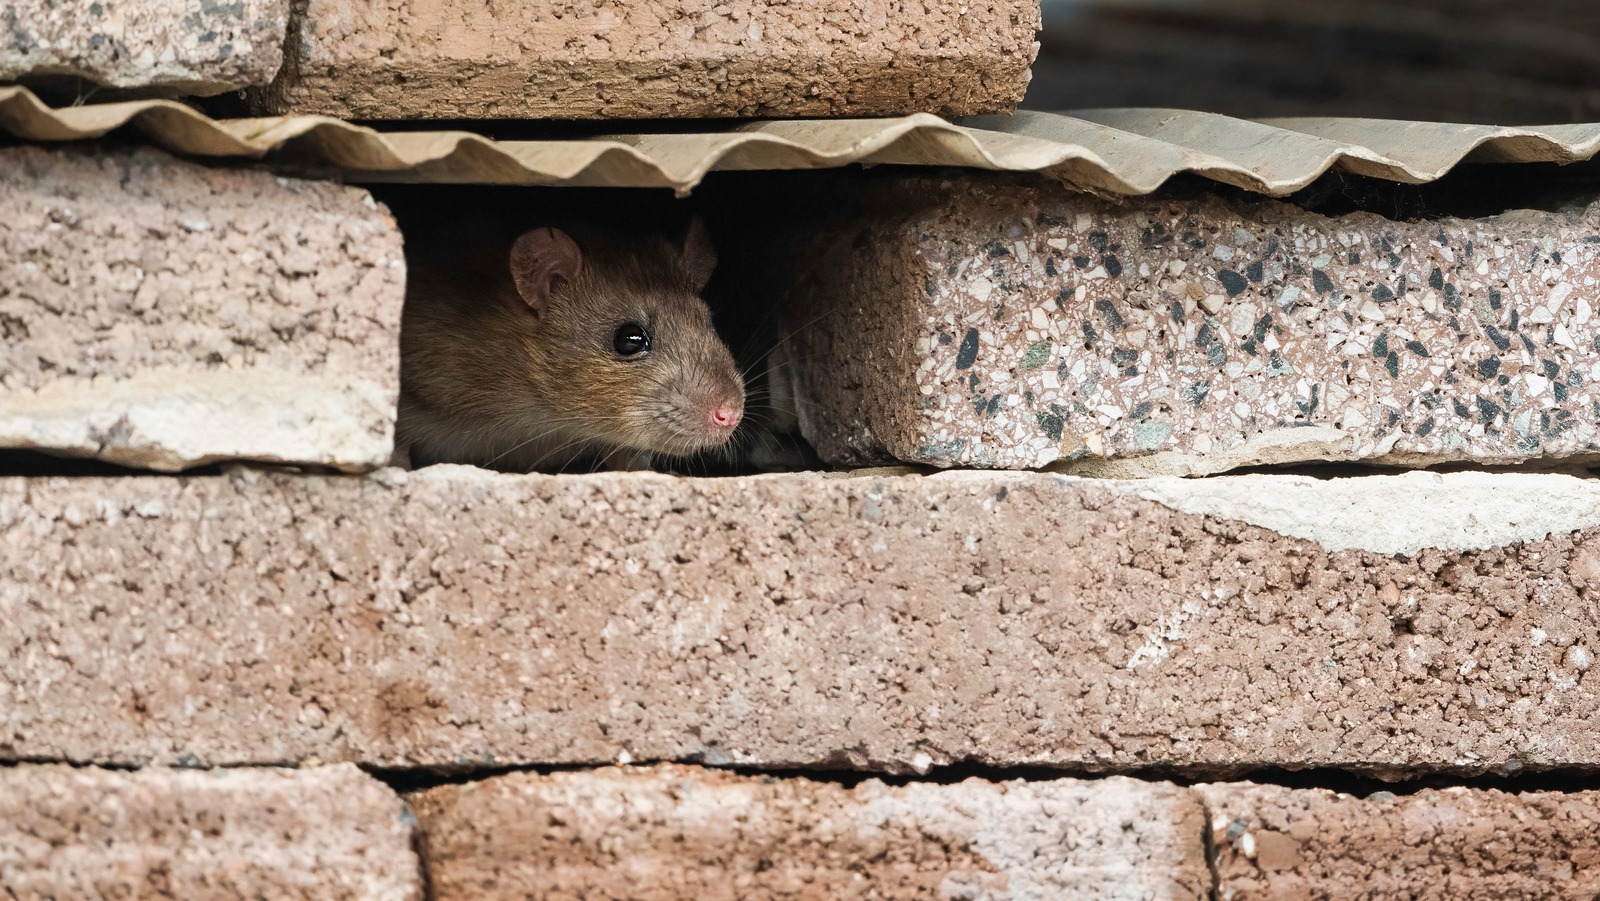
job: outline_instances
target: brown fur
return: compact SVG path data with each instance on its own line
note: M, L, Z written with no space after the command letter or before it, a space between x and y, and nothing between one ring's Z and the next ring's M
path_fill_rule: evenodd
M712 262L707 246L702 254L657 240L625 243L603 236L571 232L584 257L576 278L554 290L543 313L536 313L518 293L509 268L510 244L461 254L408 252L411 271L402 327L402 391L397 443L415 465L452 461L515 471L586 466L638 468L653 454L682 456L726 443L728 436L708 428L709 411L719 403L743 408L744 383L730 353L714 330L709 310L697 295ZM638 361L617 360L612 339L618 325L631 321L651 326L651 351Z

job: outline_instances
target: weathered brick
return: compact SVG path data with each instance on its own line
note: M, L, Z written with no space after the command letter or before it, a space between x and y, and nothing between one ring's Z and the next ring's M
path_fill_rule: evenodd
M178 479L8 479L0 487L0 757L110 762L263 763L319 758L401 766L667 760L915 771L956 761L1121 770L1158 765L1218 774L1267 765L1354 768L1382 775L1599 766L1600 484L1558 475L1419 474L1335 480L1257 476L1102 483L1045 474L960 472L929 476L794 476L691 480L653 474L506 476L463 467L433 467L403 476L300 477L249 472Z
M1477 220L1389 221L1368 213L1329 218L1276 201L1229 201L1207 195L1110 203L1040 182L926 177L891 179L874 190L865 215L803 256L810 264L793 304L798 324L793 342L803 427L826 460L850 463L896 459L943 466L1040 467L1057 463L1101 475L1210 473L1250 464L1329 459L1419 464L1446 461L1501 462L1594 455L1600 445L1600 328L1593 282L1600 271L1600 206L1551 213L1522 211Z
M409 797L419 819L435 899L562 898L928 898L1207 898L1211 883L1203 848L1204 812L1192 793L1169 784L1114 778L1099 781L985 782L889 786L871 779L853 788L801 779L755 778L696 768L670 767L505 775L471 784L438 787Z
M390 455L398 385L398 330L404 290L404 265L395 222L362 191L326 183L276 178L266 172L204 168L152 150L89 152L16 147L0 150L0 336L5 348L0 377L0 447L32 448L166 471L233 457L358 469L380 466Z
M555 118L813 116L878 116L924 111L953 115L1010 110L1020 102L1028 82L1039 21L1038 0L925 0L893 6L813 0L776 4L751 0L660 0L603 6L574 2L486 5L410 4L389 0L308 0L297 56L262 102L269 110L323 113L358 118Z
M9 0L0 13L0 82L68 76L115 88L159 88L171 93L212 94L270 84L282 65L289 7L289 0L241 0L231 3L151 3L138 0Z
M1321 790L1304 790L1245 784L1197 786L1210 811L1219 899L1398 897L1421 899L1494 898L1592 899L1600 894L1600 792L1510 794L1493 790L1426 790L1414 795L1362 798Z
M412 847L414 821L397 795L353 766L343 764L310 770L144 770L129 772L51 765L24 765L0 769L0 888L7 899L123 898L222 899L249 898L361 899L367 901L422 899L419 861Z

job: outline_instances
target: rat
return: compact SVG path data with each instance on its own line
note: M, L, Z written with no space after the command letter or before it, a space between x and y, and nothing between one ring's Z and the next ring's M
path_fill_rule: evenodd
M710 311L700 296L717 262L703 224L696 217L680 244L658 238L626 239L605 232L541 227L522 232L509 244L468 245L461 253L408 253L409 278L401 331L401 398L396 441L398 459L415 466L450 462L511 471L648 468L656 456L684 457L727 445L743 418L746 386L731 353L714 328Z

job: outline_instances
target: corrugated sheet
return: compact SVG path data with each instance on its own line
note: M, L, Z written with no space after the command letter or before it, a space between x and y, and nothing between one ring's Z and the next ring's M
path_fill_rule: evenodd
M1499 163L1570 162L1591 159L1600 148L1600 123L1521 128L1355 119L1280 119L1257 122L1189 111L1135 109L1082 111L1069 114L1030 112L951 123L929 114L889 119L761 121L695 133L613 135L569 140L497 141L464 131L386 132L318 116L214 120L178 102L147 100L50 109L23 87L0 87L0 128L25 141L68 141L95 138L127 125L137 128L159 146L198 157L268 159L305 170L334 170L350 181L661 187L687 192L710 171L815 169L862 164L912 164L1045 173L1087 190L1119 194L1147 194L1177 173L1192 173L1263 194L1284 195L1303 187L1331 168L1411 184L1438 179L1463 161Z

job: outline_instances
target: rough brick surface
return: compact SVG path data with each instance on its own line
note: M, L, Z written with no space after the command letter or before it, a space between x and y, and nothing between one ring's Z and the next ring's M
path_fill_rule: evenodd
M282 64L289 0L240 0L230 3L152 3L141 0L9 0L0 10L0 82L60 76L80 77L94 84L123 88L161 88L171 92L212 94L270 83Z
M1011 472L844 478L812 475L689 481L660 475L504 476L461 467L434 467L402 477L299 477L250 473L179 479L9 479L0 485L0 758L222 763L336 760L454 766L633 759L917 770L954 761L1057 764L1104 770L1163 764L1213 774L1264 765L1345 767L1382 774L1599 765L1600 485L1564 476L1413 475L1325 481L1268 476L1120 483Z
M1320 790L1296 790L1270 786L1221 784L1196 787L1210 809L1219 899L1248 899L1368 897L1428 899L1489 898L1592 899L1600 895L1600 792L1509 794L1492 790L1427 790L1411 796L1361 798Z
M1039 20L1037 0L925 0L888 4L841 3L823 0L776 4L751 0L658 0L624 3L459 4L389 0L309 0L299 43L301 50L264 102L269 108L364 118L556 118L810 116L881 116L923 111L954 115L1014 109L1026 90Z
M1595 454L1600 447L1600 326L1593 286L1600 275L1600 206L1556 213L1522 211L1480 220L1393 222L1367 213L1329 218L1274 201L1230 201L1204 196L1113 204L1041 183L928 177L897 178L877 190L864 217L803 255L817 264L803 277L792 309L804 324L794 340L803 426L825 459L849 463L897 459L943 466L1039 467L1059 462L1104 475L1208 473L1250 464L1322 459L1416 463L1466 460L1488 463Z
M406 901L423 897L419 863L411 845L414 822L395 793L350 765L304 770L147 770L124 772L49 765L23 765L0 770L0 894L16 901L76 898L160 898L183 899L289 898Z
M0 447L33 448L167 471L230 457L368 469L388 460L398 386L398 328L405 284L400 236L392 220L364 191L323 183L276 178L263 172L203 168L154 151L85 153L18 147L0 150L0 333L6 361L0 372Z
M754 778L684 767L506 775L466 785L439 787L409 798L418 816L435 899L562 898L1056 898L1197 899L1207 897L1211 882L1202 845L1204 811L1194 795L1173 785L1129 780L924 784L889 787L873 779L851 789L804 779Z

